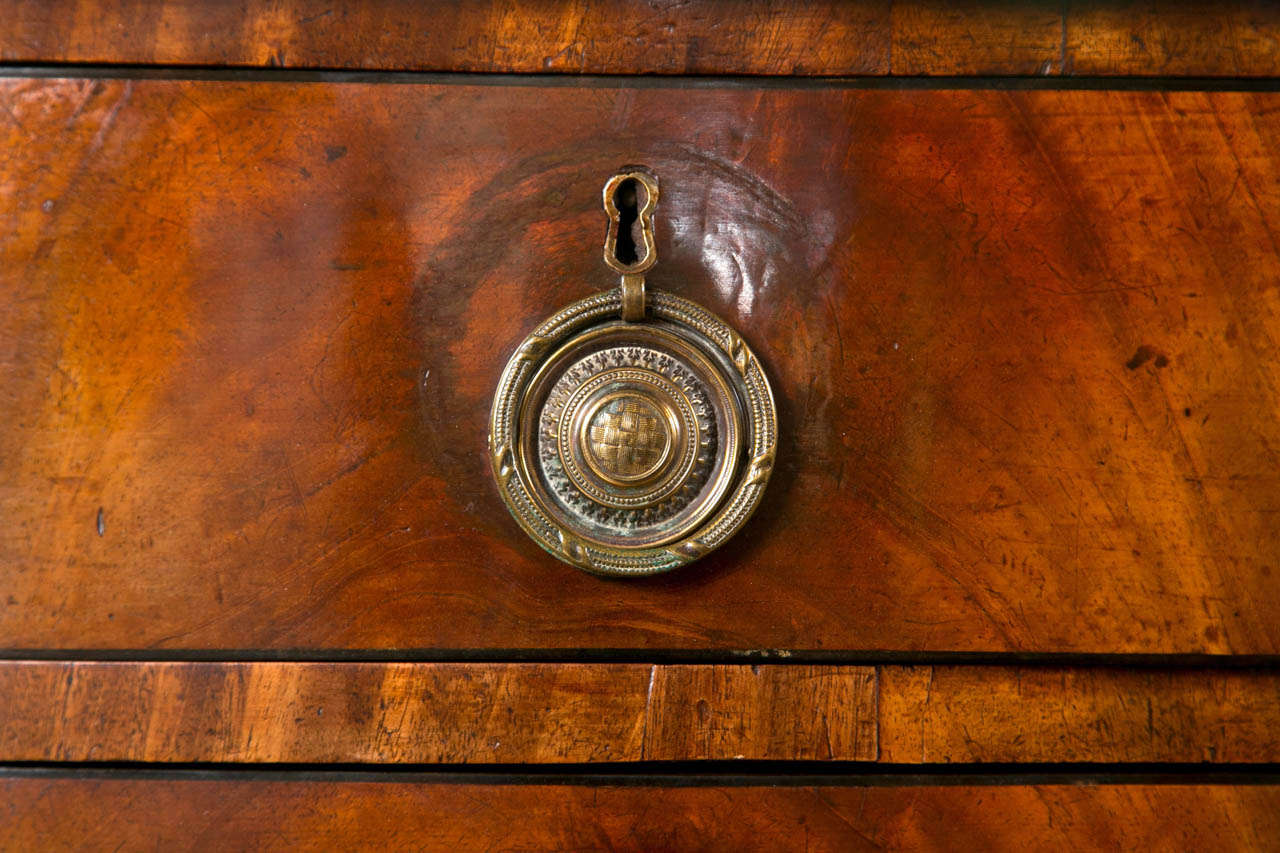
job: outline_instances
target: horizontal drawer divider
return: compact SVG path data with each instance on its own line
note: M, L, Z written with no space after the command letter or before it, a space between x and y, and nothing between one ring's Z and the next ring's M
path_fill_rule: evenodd
M812 664L853 666L957 666L1082 667L1128 669L1280 669L1280 655L1228 655L1193 653L1142 654L1043 653L773 649L654 649L620 648L543 649L533 648L492 649L478 648L450 649L293 649L9 649L0 649L0 662L34 661L158 663L162 662L239 663L262 662L297 663L539 663L571 665L604 663L615 664L641 663L650 664L807 666Z
M1266 669L1133 669L1069 666L887 666L599 663L81 662L32 660L0 663L0 762L111 762L253 764L486 765L728 761L877 762L894 765L1205 763L1260 764L1280 762L1280 674Z
M336 11L315 2L178 3L150 4L141 15L136 5L118 0L94 3L92 13L70 0L31 0L6 4L6 27L0 33L0 55L19 61L179 62L200 65L423 69L520 72L652 74L741 72L759 75L957 75L1190 74L1264 76L1274 73L1280 15L1267 3L1184 3L1160 12L1148 4L1088 3L975 3L959 16L942 4L816 0L796 5L704 0L654 8L634 3L592 4L545 2L518 6L485 0L432 4L365 2Z
M1079 785L1253 785L1280 786L1280 764L1230 764L1210 766L1166 763L1025 765L1019 764L933 765L869 765L858 762L731 761L727 762L649 762L555 765L404 765L201 763L77 762L22 762L0 765L0 779L84 779L165 781L354 782L460 785L464 784L674 787L865 787Z
M0 61L0 78L211 81L215 82L264 83L487 85L550 88L697 89L726 88L805 90L844 89L895 91L1009 90L1014 91L1083 91L1280 92L1280 77L1191 76L1094 76L1048 77L1031 75L923 77L792 76L756 76L735 74L634 76L611 74L586 74L578 75L498 72L313 69L218 67L176 64L17 63Z

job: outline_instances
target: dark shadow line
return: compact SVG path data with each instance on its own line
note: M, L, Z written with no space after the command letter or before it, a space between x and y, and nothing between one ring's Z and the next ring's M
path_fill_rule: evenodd
M1280 655L1253 655L975 652L852 650L716 650L607 648L587 649L323 649L29 649L0 649L0 662L13 661L246 663L253 662L396 663L476 663L615 664L790 665L1007 666L1148 669L1280 669Z
M718 761L714 762L650 762L548 765L500 765L215 764L211 763L154 764L122 762L82 762L66 763L20 762L0 765L0 778L199 781L376 782L446 784L684 787L855 787L1089 785L1280 785L1280 764L1054 764L880 765L854 762Z
M63 78L344 84L355 83L517 86L587 88L667 88L671 89L724 88L773 89L961 90L970 89L1023 90L1062 90L1280 92L1280 78L1229 77L1117 76L811 76L568 74L446 71L402 71L313 68L306 69L172 65L50 63L38 65L0 62L0 78Z

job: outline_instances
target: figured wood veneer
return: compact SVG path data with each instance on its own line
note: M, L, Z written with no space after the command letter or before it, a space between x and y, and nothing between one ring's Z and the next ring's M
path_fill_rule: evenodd
M400 781L299 781L231 779L43 778L0 778L0 842L18 849L68 846L82 851L126 848L204 849L213 844L236 849L444 849L458 851L511 850L712 850L785 849L845 851L883 849L983 850L1069 849L1182 850L1267 850L1280 833L1280 787L1152 784L925 785L902 787L650 787L646 786L416 783Z
M1277 654L1280 650L1280 540L1276 525L1280 407L1280 259L1272 233L1280 222L1280 95L1230 93L937 91L317 84L72 80L5 80L0 128L0 302L0 566L0 648L541 648L812 649L1025 652ZM700 301L740 330L763 361L779 402L779 462L759 514L727 548L685 571L639 583L607 583L552 561L522 534L496 496L484 447L488 408L504 358L542 316L614 281L600 262L599 177L638 159L663 175L659 256L650 284Z

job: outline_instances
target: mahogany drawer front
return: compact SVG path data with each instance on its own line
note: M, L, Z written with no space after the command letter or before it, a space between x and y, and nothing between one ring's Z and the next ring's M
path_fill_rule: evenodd
M64 846L87 850L161 846L167 849L206 849L213 843L236 849L315 849L586 850L736 850L760 848L845 851L871 849L1007 850L1082 846L1092 849L1265 849L1280 832L1280 787L1269 785L1227 787L1203 784L1081 785L1055 783L999 785L938 783L885 787L839 784L678 786L413 782L384 778L323 775L308 781L232 776L212 779L180 774L119 774L105 778L32 775L0 779L0 794L6 802L11 841L17 846Z
M1277 94L1228 92L880 90L834 85L748 87L735 84L367 84L7 78L0 221L0 398L7 427L0 436L0 556L9 580L0 609L0 646L12 649L660 649L1275 654L1280 643L1280 543L1275 520L1277 422ZM601 176L639 159L663 176L658 266L649 284L700 301L741 329L771 376L781 417L778 467L758 516L723 551L672 575L636 582L605 582L553 561L525 538L496 497L484 445L488 407L505 357L544 315L611 282L599 260Z

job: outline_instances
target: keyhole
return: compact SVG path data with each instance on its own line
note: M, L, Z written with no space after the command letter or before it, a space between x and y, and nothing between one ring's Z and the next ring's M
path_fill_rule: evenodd
M634 179L627 179L620 183L614 193L613 202L619 213L619 219L616 242L614 251L616 259L623 265L632 265L643 259L638 256L637 245L640 225L639 220L639 211L647 201L647 193L641 184Z

